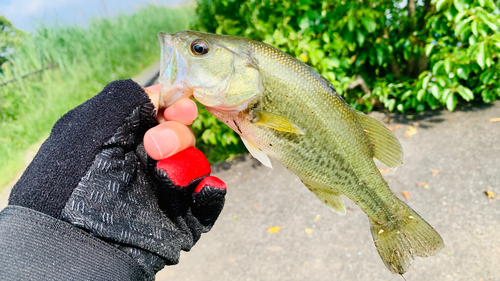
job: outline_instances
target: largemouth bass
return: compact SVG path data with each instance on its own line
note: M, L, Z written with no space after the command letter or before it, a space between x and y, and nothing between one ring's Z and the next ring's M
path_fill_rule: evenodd
M306 64L267 44L242 38L188 31L172 34L158 33L162 49L161 59L160 81L162 85L160 105L168 106L184 96L193 96L215 116L239 134L251 154L267 166L271 167L270 156L300 177L305 186L322 202L341 214L345 214L345 207L341 193L352 200L368 215L375 246L386 267L393 273L402 274L407 271L414 256L424 257L435 254L445 246L440 235L412 209L395 196L380 173L372 158L376 158L389 167L397 167L402 163L403 157L402 147L394 135L378 121L350 107L338 94L330 82Z

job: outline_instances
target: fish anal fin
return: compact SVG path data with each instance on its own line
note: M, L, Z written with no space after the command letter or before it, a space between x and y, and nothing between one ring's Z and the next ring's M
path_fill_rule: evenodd
M272 169L273 168L270 160L268 156L259 148L252 142L242 137L241 138L244 144L252 156L261 162L263 165L268 167Z
M304 131L302 130L296 125L293 122L282 116L272 113L256 109L253 110L255 117L250 121L254 124L264 126L280 131L303 135Z
M359 111L353 109L353 110L359 118L368 137L372 146L373 156L384 164L391 168L395 168L401 165L403 161L403 152L401 144L391 131L375 119Z
M346 215L346 210L345 205L340 193L320 186L302 181L305 186L322 202L328 206L334 211L342 215Z

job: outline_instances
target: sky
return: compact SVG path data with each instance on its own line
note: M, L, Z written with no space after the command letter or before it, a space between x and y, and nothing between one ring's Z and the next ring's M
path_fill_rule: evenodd
M52 25L56 23L64 25L73 24L85 25L92 17L101 17L114 16L120 13L127 12L131 12L140 7L152 4L173 6L180 5L190 1L182 0L0 0L0 14L6 17L15 27L32 33L36 28L37 24L41 22L45 24Z

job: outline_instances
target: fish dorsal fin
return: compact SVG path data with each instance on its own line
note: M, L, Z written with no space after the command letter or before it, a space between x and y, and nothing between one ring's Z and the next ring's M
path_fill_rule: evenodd
M357 115L359 117L364 129L368 136L373 150L373 157L377 159L389 167L395 168L402 164L403 160L403 152L401 144L391 131L375 119L359 111L352 109Z
M265 126L280 131L286 132L303 135L304 131L302 130L296 125L286 118L282 116L272 113L256 109L254 109L255 116L252 120L252 123L259 125Z
M304 181L302 181L305 186L322 202L328 206L341 215L346 215L346 210L345 205L340 193L319 186L315 184L308 183Z
M245 138L241 137L242 140L244 144L252 156L261 162L263 165L268 167L272 169L273 168L270 160L268 156L259 148L253 143Z

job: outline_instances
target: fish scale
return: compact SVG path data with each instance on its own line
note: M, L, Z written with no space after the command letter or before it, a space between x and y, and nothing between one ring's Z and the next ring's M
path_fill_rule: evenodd
M159 83L163 83L160 104L170 105L179 97L192 95L207 108L209 112L226 124L241 136L249 151L266 166L271 166L270 157L280 162L299 177L309 190L323 202L337 212L345 214L345 207L340 195L344 194L358 205L369 217L374 243L384 264L391 272L401 274L407 271L414 256L424 257L435 254L445 245L437 232L414 211L394 195L373 161L374 157L391 167L396 167L401 164L403 155L401 145L390 131L377 121L353 109L338 95L330 82L304 63L273 47L263 43L241 38L188 31L171 35L160 32L159 36L162 47L162 69L169 70L161 72ZM205 52L196 53L197 49ZM173 71L174 65L179 70Z
M288 134L264 127L254 126L248 130L255 130L259 138L249 138L256 144L260 143L262 150L296 173L303 180L316 183L336 190L344 194L357 203L363 209L374 207L373 201L362 202L360 194L368 187L376 184L388 186L370 157L368 140L360 124L354 118L347 105L330 86L318 79L316 73L306 65L291 59L287 55L276 50L269 51L267 45L255 45L251 53L256 57L263 72L264 92L261 105L263 110L271 112L284 116L306 131L305 136ZM341 149L345 146L345 133L340 130L325 130L321 128L335 128L337 124L343 124L350 118L349 138L352 138L353 130L357 130L358 141L362 142L361 146L349 145L349 149ZM354 168L355 164L361 165L363 169L373 172L376 180L359 178L356 174ZM352 165L348 155L349 151L364 150L368 159L362 159ZM287 136L289 140L294 138L293 142L299 146L286 145L270 147L265 145L266 142L272 143ZM375 205L376 210L383 199L376 195L368 193L372 200L380 203ZM387 218L378 218L374 210L370 210L367 214L372 214L372 219L378 221L387 220ZM318 165L316 159L330 159L327 165ZM387 186L385 198L393 198L393 194ZM293 68L295 72L281 71L282 68ZM367 187L359 187L360 182L367 182ZM332 108L337 109L336 116L332 113ZM314 174L306 174L313 169ZM268 99L271 94L277 96ZM272 100L278 100L278 103L273 103ZM309 155L302 153L309 151Z

